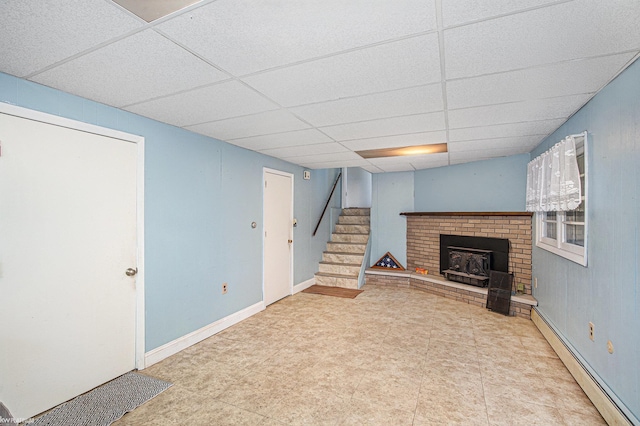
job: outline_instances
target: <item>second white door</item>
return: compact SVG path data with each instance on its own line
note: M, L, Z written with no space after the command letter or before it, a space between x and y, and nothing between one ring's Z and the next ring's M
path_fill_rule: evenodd
M264 178L264 301L266 306L292 294L292 253L293 191L293 176L287 173L270 170L265 170Z

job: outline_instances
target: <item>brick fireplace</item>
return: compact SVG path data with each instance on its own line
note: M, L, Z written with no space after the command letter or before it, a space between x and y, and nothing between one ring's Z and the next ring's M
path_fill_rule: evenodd
M440 261L440 234L498 238L508 239L510 243L509 260L509 272L514 275L514 284L524 284L524 294L532 294L531 288L532 214L523 212L478 213L424 212L416 213L401 213L407 218L407 269L412 271L416 268L423 268L429 270L429 274L439 275Z
M448 280L440 273L440 234L507 239L509 243L507 271L513 274L514 291L518 283L523 284L523 293L511 296L509 315L531 319L531 308L538 304L532 296L531 286L532 214L523 212L475 213L465 213L418 212L414 213L400 213L407 218L407 271L371 269L366 270L366 282L375 285L409 287L462 302L482 307L486 307L487 289ZM415 272L417 268L428 269L427 275Z

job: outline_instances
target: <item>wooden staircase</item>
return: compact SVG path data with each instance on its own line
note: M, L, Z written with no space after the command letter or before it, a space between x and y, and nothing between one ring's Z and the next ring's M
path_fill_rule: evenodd
M348 208L343 209L331 239L327 244L327 249L323 254L322 260L319 265L319 270L315 275L315 284L319 285L358 289L358 276L363 262L370 231L370 208Z

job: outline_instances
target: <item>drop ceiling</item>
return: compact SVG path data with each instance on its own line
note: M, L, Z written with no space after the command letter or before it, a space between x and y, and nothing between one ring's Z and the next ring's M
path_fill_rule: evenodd
M145 10L148 22L111 0L5 0L0 3L0 71L183 128L310 168L360 167L374 173L417 170L530 152L627 66L640 54L640 2L636 0L583 0L561 1L535 0L300 0L224 0L196 2L161 18L162 11ZM355 152L439 143L448 143L448 152L407 157L363 158Z

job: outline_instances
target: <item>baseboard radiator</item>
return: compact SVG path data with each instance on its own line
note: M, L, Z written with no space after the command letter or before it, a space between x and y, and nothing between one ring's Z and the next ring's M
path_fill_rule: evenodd
M587 368L571 347L565 343L556 330L544 317L537 308L533 308L531 312L531 319L540 331L580 386L609 425L640 425L640 421L624 407L622 403L612 400L612 391L607 391Z

